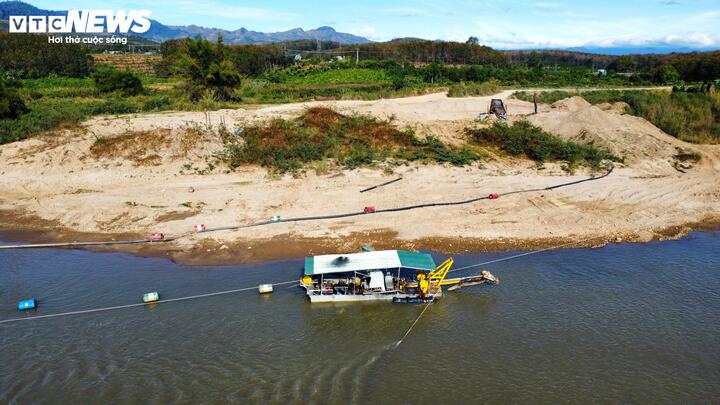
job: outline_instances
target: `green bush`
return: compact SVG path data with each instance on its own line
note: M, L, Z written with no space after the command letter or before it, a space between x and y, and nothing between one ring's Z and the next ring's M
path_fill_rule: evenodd
M400 131L389 122L362 115L345 116L324 108L311 108L299 118L292 121L277 119L264 126L256 125L239 129L238 135L225 135L226 147L224 157L230 166L235 167L247 164L258 164L280 173L299 170L307 163L329 159L335 159L341 165L349 169L372 165L390 158L405 161L419 160L453 164L459 166L466 165L481 158L468 148L457 149L446 145L438 139L431 136L419 140L411 130Z
M119 70L109 66L97 66L92 73L92 78L98 91L102 93L106 93L118 91L126 96L133 96L138 95L144 92L142 81L133 72L126 70Z
M92 110L92 114L123 114L134 113L139 110L137 105L131 102L121 98L113 98L102 101L104 102L96 105L94 109Z
M520 121L511 126L501 122L494 122L491 126L478 129L471 133L472 139L478 144L495 146L513 156L525 156L540 163L548 161L565 161L572 167L578 165L587 165L593 168L599 168L604 160L620 162L621 159L608 152L600 150L594 147L565 141L531 124L527 121Z
M462 82L451 86L448 91L448 97L457 97L480 96L487 96L499 93L501 89L496 82L470 83Z
M12 80L7 80L0 77L0 119L16 119L23 114L27 113L29 111L24 102L17 89L19 86L19 82Z
M158 96L149 98L143 102L142 107L142 111L159 111L172 104L171 100L167 95Z

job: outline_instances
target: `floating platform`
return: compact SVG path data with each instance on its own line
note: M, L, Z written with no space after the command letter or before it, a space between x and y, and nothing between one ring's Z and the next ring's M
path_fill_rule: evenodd
M273 285L271 284L260 284L258 287L258 292L261 294L265 294L272 293L273 291Z
M160 300L160 296L158 292L148 292L150 293L145 293L143 296L143 302L145 303L149 303L156 302Z

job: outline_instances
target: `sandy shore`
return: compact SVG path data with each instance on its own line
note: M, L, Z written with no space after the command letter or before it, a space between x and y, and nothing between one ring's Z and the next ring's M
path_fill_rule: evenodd
M462 129L487 108L490 97L451 99L440 93L393 100L316 102L204 113L185 112L119 117L99 117L86 122L81 130L60 133L0 146L0 227L6 231L0 237L5 240L80 240L148 236L152 231L173 235L189 232L196 223L213 227L264 220L276 215L288 217L356 211L368 206L387 208L417 203L467 199L488 194L553 185L587 177L591 173L580 171L570 176L552 163L539 170L532 161L496 157L477 166L463 168L415 165L396 167L391 175L380 169L339 170L327 167L298 177L287 175L278 178L255 166L232 171L213 163L212 155L221 149L221 141L210 131L192 132L192 128L214 126L223 121L228 127L279 116L292 117L311 105L326 105L343 112L357 112L395 118L399 126L409 125L460 144L463 140ZM551 191L514 195L467 205L300 223L278 224L243 230L198 234L167 244L122 248L129 252L165 256L191 264L236 263L341 251L354 251L366 243L379 248L431 249L446 252L532 248L559 245L594 246L613 241L643 241L681 236L691 229L720 224L720 147L684 144L639 118L624 115L612 106L598 108L572 100L552 106L544 105L530 120L564 137L607 146L627 159L606 179ZM108 157L92 151L97 138L110 138L141 130L158 142L128 145ZM510 92L503 93L513 120L532 112L532 103L509 99ZM680 150L701 154L700 162L679 164L673 156ZM402 175L403 180L370 192L358 193L361 189Z

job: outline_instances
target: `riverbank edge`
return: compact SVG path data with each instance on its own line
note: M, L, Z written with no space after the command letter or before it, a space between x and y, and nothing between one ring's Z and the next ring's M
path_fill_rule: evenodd
M424 237L419 239L407 240L398 238L397 232L386 229L352 233L344 237L314 238L291 233L264 239L238 238L231 242L217 241L207 234L190 235L191 245L176 242L86 247L81 249L99 252L123 252L145 257L165 258L180 264L189 266L250 264L264 261L290 259L314 255L359 251L363 245L369 245L378 250L387 249L426 250L449 255L473 252L483 253L561 248L596 248L611 243L639 243L663 240L673 240L681 238L694 231L720 231L720 216L705 218L701 221L669 226L654 230L640 230L630 233L601 234L581 237L572 235L530 239L504 238L485 239L481 238ZM0 239L4 242L41 243L143 239L148 236L132 233L91 233L74 230L57 223L17 210L0 210Z

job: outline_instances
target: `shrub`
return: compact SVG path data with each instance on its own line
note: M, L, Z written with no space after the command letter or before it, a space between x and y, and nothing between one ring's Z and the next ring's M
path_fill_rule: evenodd
M7 80L0 78L0 119L16 119L21 115L26 113L29 111L17 90L19 83L13 80Z
M133 96L143 93L144 89L141 81L133 72L126 70L118 70L109 66L99 66L92 72L92 77L96 87L101 93L106 93L118 91L126 96Z
M466 148L460 150L448 146L438 139L430 136L425 139L418 139L411 130L400 131L387 121L382 121L372 117L360 115L346 116L325 108L311 108L298 118L292 121L276 119L265 125L258 125L242 128L234 135L225 135L226 148L224 155L225 160L233 167L248 164L259 164L281 173L301 169L305 164L333 158L341 165L349 169L376 164L392 157L401 160L426 160L462 166L479 159L478 155Z
M527 121L520 121L511 126L501 122L495 122L489 127L481 128L471 132L472 138L476 143L495 146L514 156L524 155L533 160L540 163L547 161L565 161L572 167L579 164L584 164L594 168L599 168L603 160L620 162L621 159L608 152L600 150L594 147L565 141L531 124Z
M448 97L456 97L479 96L486 96L496 94L502 89L495 82L473 83L466 83L462 82L451 86L448 91Z
M142 111L154 111L161 110L166 107L172 104L171 100L168 96L162 95L164 96L160 96L149 98L143 102L142 107Z
M112 98L104 101L98 105L92 110L92 114L124 114L133 113L138 111L137 105L129 101L125 100L121 98Z

